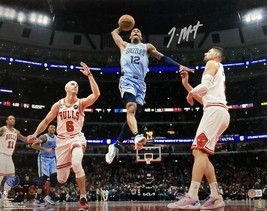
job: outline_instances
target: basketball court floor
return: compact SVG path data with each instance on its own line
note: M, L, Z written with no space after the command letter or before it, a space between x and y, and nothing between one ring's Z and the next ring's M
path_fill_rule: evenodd
M109 201L107 202L90 202L90 211L168 211L175 210L167 208L167 204L171 202L140 201L136 202L130 201ZM9 203L5 203L4 207L0 208L0 210L11 210L15 211L20 210L20 211L24 210L45 211L61 211L65 210L72 211L78 210L78 203L76 202L59 203L54 206L49 205L45 207L34 207L31 203L21 204L16 204L11 202ZM215 211L267 211L267 202L263 200L256 200L254 201L226 201L226 207L222 208L215 209Z

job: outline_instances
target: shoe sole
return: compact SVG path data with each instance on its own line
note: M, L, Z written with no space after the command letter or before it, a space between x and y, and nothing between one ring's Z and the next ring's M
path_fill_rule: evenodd
M45 199L44 199L47 204L53 205L57 204L55 202L51 202Z
M88 208L79 208L78 211L86 211L90 210L89 206Z
M201 210L211 210L220 208L225 207L225 202L223 201L219 204L215 206L217 207L213 206L215 207L201 207Z
M214 207L208 207L200 208L200 210L212 210L220 208L225 207L225 204L222 205Z
M192 207L188 206L180 207L176 205L173 206L169 205L171 206L167 205L167 208L172 209L185 209L196 210L200 210L200 207Z
M108 153L105 155L105 159L106 163L111 164L113 162L114 158L112 160L113 161L108 161L107 157L109 156L107 155L112 154L110 152L112 147L115 147L111 145L110 144L108 148ZM116 152L115 155L114 157L116 156ZM114 149L114 151L115 151L115 150Z
M112 162L113 161L109 162L107 159L108 153L107 155L106 153L105 158L106 163L111 164Z

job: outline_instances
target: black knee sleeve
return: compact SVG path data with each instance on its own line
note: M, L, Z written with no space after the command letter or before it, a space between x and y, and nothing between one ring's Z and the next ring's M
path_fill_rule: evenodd
M57 181L57 173L52 173L54 174L50 175L50 187L52 187L52 188L56 187Z
M36 178L35 185L35 186L39 188L43 188L45 183L46 182L48 177L45 175L43 176L42 176L37 179Z

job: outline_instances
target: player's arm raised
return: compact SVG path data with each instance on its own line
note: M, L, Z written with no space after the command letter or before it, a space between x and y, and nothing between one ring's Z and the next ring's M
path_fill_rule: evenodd
M114 29L111 33L113 39L116 44L120 49L120 51L123 51L125 48L127 44L127 42L125 42L119 34L122 30L121 30L119 26L118 28Z
M191 105L193 105L193 98L197 97L195 96L199 96L203 97L208 91L211 86L212 86L213 80L214 75L217 73L219 66L218 62L210 60L210 61L207 62L205 68L202 78L202 82L191 90L188 95L187 98L188 103Z
M36 137L38 135L44 131L48 126L51 121L55 119L59 110L59 106L60 106L59 102L55 102L57 103L54 103L49 112L46 116L39 124L36 130L32 136Z
M178 67L179 70L183 70L189 72L194 72L194 69L191 69L178 63L172 59L170 57L166 56L158 51L155 46L150 43L147 43L147 50L149 54L150 55L167 65L170 66L174 66Z
M87 76L89 81L92 92L88 97L84 98L81 99L82 110L83 110L87 107L91 105L98 99L100 95L100 91L98 86L90 70L87 65L83 62L80 63L80 65L84 68L80 71L86 76Z
M189 76L188 72L184 71L180 71L180 75L182 79L182 83L186 90L187 90L188 94L193 88L189 83L188 81L189 77ZM201 104L203 104L202 99L202 97L198 95L195 95L194 98L196 100Z

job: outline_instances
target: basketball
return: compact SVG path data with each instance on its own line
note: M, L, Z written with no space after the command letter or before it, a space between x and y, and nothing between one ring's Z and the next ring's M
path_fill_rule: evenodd
M135 24L135 20L134 19L131 15L125 14L126 15L122 15L119 19L118 24L122 31L128 31L132 30Z

